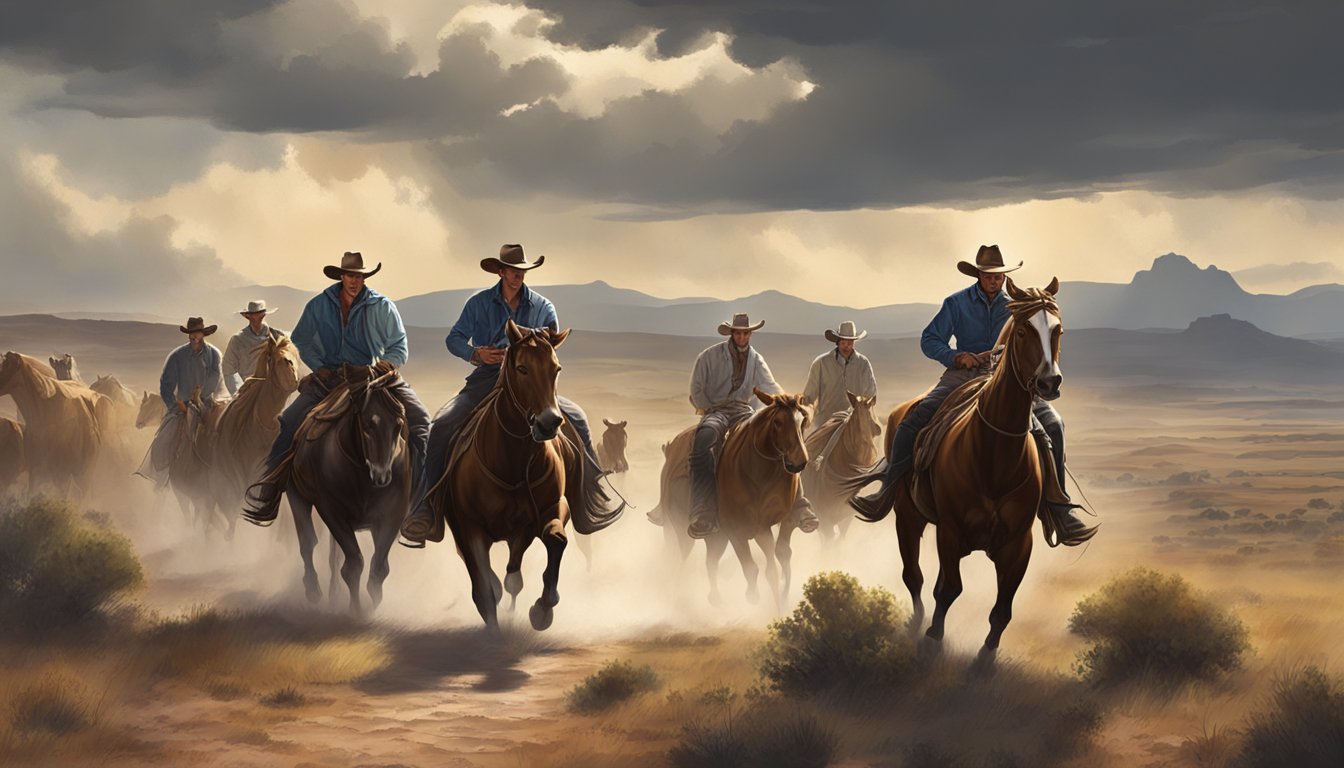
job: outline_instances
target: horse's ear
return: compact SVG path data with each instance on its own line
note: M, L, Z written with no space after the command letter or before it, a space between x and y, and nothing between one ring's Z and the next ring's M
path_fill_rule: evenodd
M557 348L559 346L565 341L572 330L572 327L559 332L548 329L550 343L553 348Z
M1052 278L1052 280L1049 285L1045 287L1044 291L1052 296L1058 294L1059 284L1057 276Z
M850 391L846 390L846 396L852 408L858 408L861 402L861 398Z
M524 333L513 320L510 318L506 320L506 334L511 344L516 344L524 337Z
M764 392L757 387L753 387L753 392L761 402L768 406L774 403L774 396Z
M53 356L49 356L49 363L53 368L55 367L57 363L57 359Z
M618 423L618 427L622 429L624 429L627 425L628 421L627 420L623 420L619 422Z
M617 426L605 418L603 418L603 424L608 427L614 427Z
M1011 277L1006 277L1005 282L1005 290L1010 297L1016 300L1024 300L1028 298L1027 294L1022 290L1016 286Z

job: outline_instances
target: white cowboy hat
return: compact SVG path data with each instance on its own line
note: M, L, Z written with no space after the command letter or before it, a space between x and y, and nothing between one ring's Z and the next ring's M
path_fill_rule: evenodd
M720 323L718 327L719 334L727 336L736 330L755 331L762 327L766 321L761 321L753 325L750 321L747 313L735 313L733 317L731 324L727 322Z
M846 320L841 323L838 331L826 330L824 335L827 340L831 342L836 343L841 340L849 340L856 341L865 337L868 334L866 330L856 333L856 327L853 321Z
M267 308L265 300L250 300L246 309L238 312L241 315L245 315L259 313L273 313L278 311L278 308Z

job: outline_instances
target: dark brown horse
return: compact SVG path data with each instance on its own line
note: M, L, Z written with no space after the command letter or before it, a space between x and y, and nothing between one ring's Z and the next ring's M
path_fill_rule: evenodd
M524 330L510 320L505 324L509 342L495 387L483 398L454 442L445 472L431 491L430 502L451 531L471 580L473 600L489 631L498 633L497 604L502 598L501 583L490 567L489 550L493 542L506 541L510 550L503 587L511 595L511 608L522 588L521 563L525 550L539 537L548 552L541 593L528 615L535 630L549 628L559 599L558 582L561 561L567 541L565 526L571 515L577 532L590 535L616 521L622 510L607 511L593 473L587 471L577 432L563 417L556 400L556 380L561 367L554 350L566 339L570 331Z
M187 408L176 426L177 432L171 437L174 441L173 457L167 469L169 484L185 516L199 524L208 537L217 526L231 539L235 529L236 517L223 513L210 492L211 459L210 452L210 430L207 407L200 400L200 388L196 387L187 403Z
M844 484L848 478L874 464L880 455L874 441L883 431L873 414L876 398L860 396L846 392L852 409L833 415L806 437L806 446L811 460L802 476L804 487L820 519L820 532L824 544L831 544L844 535L853 520L853 515L846 502L855 492Z
M917 457L915 467L901 478L894 506L904 582L913 600L912 627L922 623L924 609L921 597L923 578L919 565L920 539L929 520L936 520L939 575L934 591L935 611L926 636L941 641L947 611L963 590L959 561L974 550L985 551L997 570L998 597L990 613L990 629L981 652L981 659L992 659L1012 615L1012 602L1027 568L1032 548L1032 531L1044 488L1043 470L1029 428L1034 397L1051 400L1059 396L1062 379L1059 364L1062 327L1057 303L1058 279L1043 288L1020 289L1009 279L1005 284L1011 315L998 338L1004 352L989 376L973 380L951 394L924 434L945 425L946 431L928 457ZM896 426L917 400L898 405L888 420L887 452Z
M403 404L387 386L399 382L399 372L381 364L373 367L342 366L344 384L337 386L307 417L295 434L286 495L294 517L304 568L303 582L309 602L315 602L322 596L312 558L317 539L312 517L314 506L345 557L340 572L349 592L351 612L362 611L359 588L365 562L356 537L357 530L371 530L374 547L367 588L374 609L381 603L383 583L390 572L388 556L409 505L411 473L407 420Z
M791 535L797 524L790 511L802 488L799 477L809 460L802 434L811 418L810 410L796 395L770 395L757 389L753 392L766 407L731 428L717 463L716 478L720 531L705 539L711 604L719 605L718 564L730 542L740 561L747 583L747 598L754 603L759 599L757 580L759 572L749 546L754 540L765 556L767 583L781 608L786 604L791 580ZM665 461L660 486L660 508L666 537L678 545L684 558L693 544L686 533L690 507L689 454L696 427L689 427L664 446ZM772 530L778 524L778 535Z
M627 421L623 420L614 423L604 418L603 423L606 428L596 448L599 463L603 469L612 474L622 473L628 471L629 467L625 453L628 441L628 436L626 431Z

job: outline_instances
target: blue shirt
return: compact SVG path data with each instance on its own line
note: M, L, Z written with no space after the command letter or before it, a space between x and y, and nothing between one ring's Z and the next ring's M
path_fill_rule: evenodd
M991 303L977 283L946 297L939 311L923 331L920 346L925 355L949 368L953 367L955 356L960 352L979 354L992 348L1010 315L1007 308L1008 300L1005 292L1000 290ZM955 350L948 345L954 335L957 341Z
M557 315L553 303L524 284L520 288L517 310L512 310L504 300L501 280L493 286L474 293L465 303L460 316L444 341L451 354L470 362L475 348L481 346L506 348L509 343L505 329L507 320L512 318L516 325L527 328L548 328L559 331ZM498 376L499 364L480 366L467 377L472 380L484 377L494 378Z
M194 352L188 342L172 351L166 358L160 381L160 394L169 412L173 409L178 401L189 401L196 386L201 387L201 401L207 405L212 404L222 384L221 369L222 356L218 348L206 342L199 352Z
M347 322L343 325L341 320L340 293L343 284L337 282L317 295L307 303L290 336L305 364L314 371L322 368L335 369L344 363L368 366L383 358L397 367L405 366L409 353L406 331L399 313L391 300L365 286L352 303Z

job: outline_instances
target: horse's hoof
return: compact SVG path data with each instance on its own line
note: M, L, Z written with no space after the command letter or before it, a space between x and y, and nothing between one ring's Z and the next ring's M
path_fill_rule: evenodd
M918 643L918 651L919 655L925 658L932 658L941 657L943 650L943 645L940 638L935 638L927 635Z
M975 659L970 666L969 671L974 674L984 676L992 675L996 669L997 649L986 645L981 648Z
M520 571L506 573L504 581L504 587L509 594L515 596L522 590L523 584L523 579Z
M322 594L320 589L310 589L306 591L306 597L309 603L315 605L321 601Z
M547 629L551 626L553 619L553 611L551 607L544 604L539 600L532 607L529 612L529 619L534 630L543 631Z

